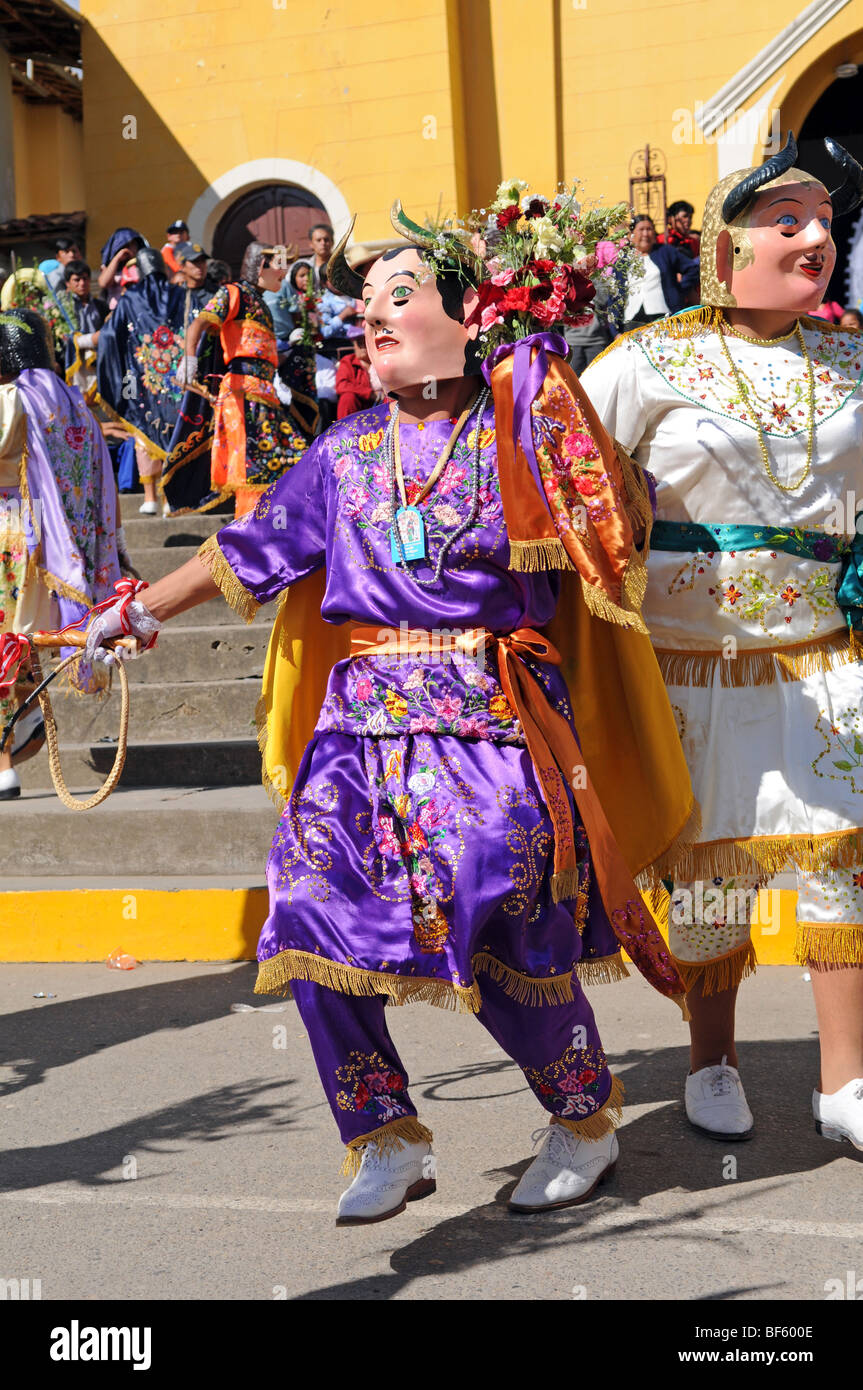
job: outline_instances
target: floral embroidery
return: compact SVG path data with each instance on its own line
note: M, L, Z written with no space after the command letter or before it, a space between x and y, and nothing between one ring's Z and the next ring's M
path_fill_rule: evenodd
M317 723L317 730L347 732L365 736L425 733L482 739L502 743L523 744L522 729L499 685L493 662L487 659L483 668L467 657L446 662L420 661L414 658L366 656L355 658L339 683L339 694L329 691Z
M750 919L757 902L759 879L755 876L739 875L735 877L714 877L712 881L678 882L673 885L668 921L669 943L674 954L682 961L699 963L724 956L743 945L750 935Z
M740 399L738 385L723 359L707 364L704 350L715 346L715 334L709 331L689 338L669 339L660 324L639 334L635 342L652 366L678 394L711 413L727 417L755 430L744 400ZM751 403L768 435L786 438L804 429L808 418L807 375L803 369L788 373L784 370L790 360L800 365L800 353L796 343L771 348L769 358L764 357L764 379L755 376L754 368L739 367L749 389ZM815 374L815 419L818 424L841 409L863 379L863 347L857 333L805 329L804 336ZM732 350L739 365L741 351L749 355L756 351L734 339ZM712 373L709 388L705 385L703 373L709 364Z
M145 334L134 351L135 359L140 366L143 383L148 393L155 398L168 398L176 404L180 402L183 393L176 383L176 368L184 351L183 339L167 325L161 325L150 333Z
M584 1118L600 1108L604 1101L599 1099L599 1092L605 1081L607 1069L606 1057L602 1048L589 1046L580 1050L570 1045L558 1059L541 1069L523 1067L524 1073L532 1089L541 1097L546 1108L560 1118Z
M437 880L431 856L446 838L452 803L441 795L434 795L439 769L420 761L407 780L407 792L392 794L391 784L400 785L403 771L403 754L397 749L390 752L385 762L383 777L377 778L378 798L378 822L381 850L388 858L401 860L407 872L411 897L411 909L414 937L422 953L442 955L449 933L449 925L436 893Z
M406 1103L406 1081L401 1073L393 1070L378 1051L367 1054L354 1050L348 1054L347 1062L335 1070L335 1077L346 1089L337 1091L336 1102L340 1109L356 1113L362 1111L376 1118L370 1128L375 1128L396 1118L415 1113Z
M835 578L827 568L819 568L805 580L798 580L799 588L790 580L785 579L775 582L757 568L750 568L734 576L722 580L714 587L708 589L723 614L736 616L744 621L755 621L768 636L775 636L767 626L767 618L782 614L782 605L792 609L801 598L809 606L811 621L807 632L795 634L795 640L806 640L814 635L825 617L833 617L838 612L835 591ZM792 621L790 614L786 614L783 620L787 624Z
M833 721L825 711L820 710L814 727L816 732L824 739L825 747L811 763L812 770L818 776L849 783L852 791L858 795L863 789L863 710L858 706L835 711Z

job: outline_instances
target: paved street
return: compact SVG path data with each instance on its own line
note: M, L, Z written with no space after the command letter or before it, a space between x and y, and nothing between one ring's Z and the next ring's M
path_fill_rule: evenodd
M808 1102L818 1067L811 991L798 967L766 967L741 992L742 1069L758 1130L754 1142L737 1146L714 1143L686 1128L680 1098L686 1065L686 1030L677 1013L637 979L591 991L612 1063L627 1083L627 1102L618 1171L596 1201L572 1211L516 1219L504 1203L529 1158L531 1133L545 1121L519 1073L475 1020L418 1005L391 1011L391 1029L407 1065L421 1117L435 1129L439 1192L389 1222L361 1230L334 1227L341 1150L293 1003L276 1012L230 1012L231 1005L279 1002L252 995L253 965L156 965L121 974L96 965L5 965L0 968L0 1099L0 1277L41 1279L42 1299L496 1299L825 1299L825 1281L863 1275L863 1156L815 1136Z

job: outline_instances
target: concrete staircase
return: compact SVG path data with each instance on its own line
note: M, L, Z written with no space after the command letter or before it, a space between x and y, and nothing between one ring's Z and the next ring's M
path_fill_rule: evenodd
M166 627L155 650L127 666L132 691L128 758L119 789L103 805L87 813L70 813L53 794L45 750L20 768L24 792L19 802L0 804L0 887L45 889L79 879L91 886L101 873L115 881L118 875L139 887L180 886L190 877L224 887L263 883L266 857L278 815L262 788L254 719L273 611L265 611L249 626L241 621L220 597L186 614ZM66 784L78 794L96 789L113 762L120 701L116 693L103 702L71 696L54 700ZM191 559L200 544L231 518L224 515L164 519L139 516L140 495L120 499L129 552L141 576L152 582Z

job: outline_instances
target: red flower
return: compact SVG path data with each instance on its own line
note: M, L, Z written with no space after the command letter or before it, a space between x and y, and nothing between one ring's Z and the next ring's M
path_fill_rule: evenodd
M355 1108L359 1110L363 1109L369 1099L370 1094L364 1083L360 1082L355 1097Z
M161 347L173 346L174 336L172 331L168 326L162 325L155 329L153 333L153 337L154 343Z
M535 218L542 217L545 213L548 207L547 201L540 197L533 197L528 204L525 214L526 218Z
M576 480L574 485L577 492L584 496L592 496L596 490L596 485L594 480L589 477L581 477Z
M404 1089L404 1080L400 1074L392 1072L387 1075L388 1086L390 1091L397 1092Z
M480 322L483 311L489 306L498 305L505 295L505 291L502 287L495 285L489 280L480 283L477 289L478 300L475 309L466 320L465 325L467 327Z
M588 1084L596 1079L597 1072L590 1068L584 1068L578 1075L578 1080L586 1084Z
M509 288L500 306L502 312L512 311L519 312L527 312L532 306L532 289L525 286Z
M514 221L518 220L521 215L521 210L518 204L512 204L497 214L497 224L499 230L503 230Z
M550 275L554 272L556 265L555 261L544 259L534 259L528 263L528 269L535 271L539 274L545 274Z

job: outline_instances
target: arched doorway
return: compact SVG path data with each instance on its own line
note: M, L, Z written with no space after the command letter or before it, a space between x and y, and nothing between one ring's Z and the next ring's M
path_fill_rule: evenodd
M863 68L858 66L855 74L835 79L823 92L804 120L798 135L799 165L825 182L828 188L834 189L839 181L838 172L823 144L824 136L831 135L850 152L859 163L863 163ZM834 238L837 248L837 263L826 298L850 306L848 275L849 253L857 216L843 217L834 226Z
M251 241L293 246L295 256L310 252L309 230L316 222L330 221L324 204L314 194L303 188L289 184L272 184L257 187L240 196L221 216L213 236L212 255L230 264L233 275L238 274L245 249Z

